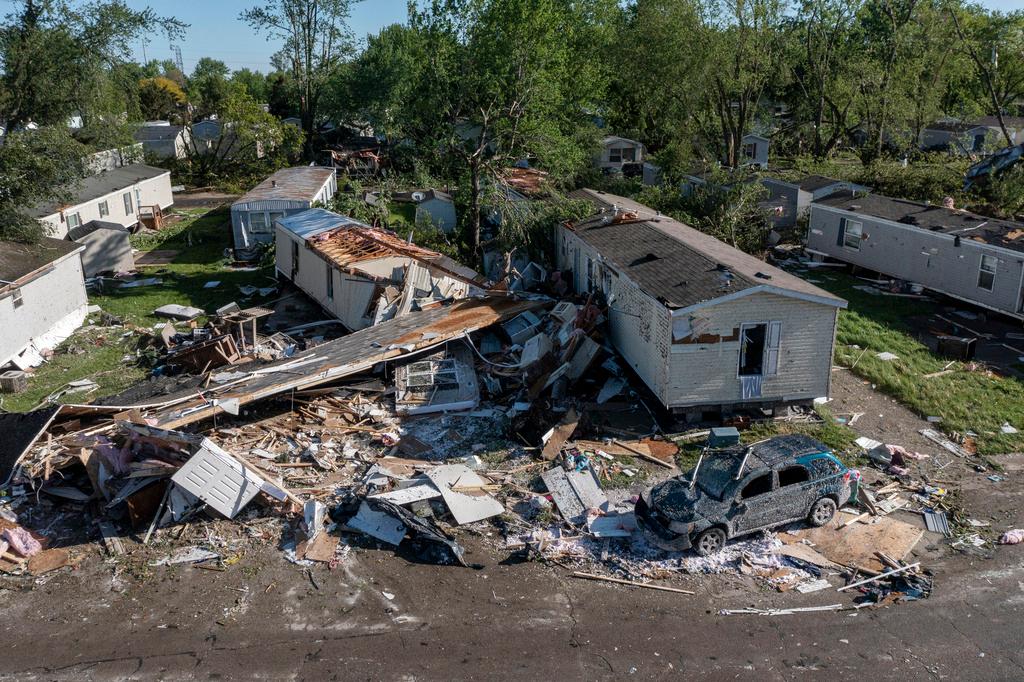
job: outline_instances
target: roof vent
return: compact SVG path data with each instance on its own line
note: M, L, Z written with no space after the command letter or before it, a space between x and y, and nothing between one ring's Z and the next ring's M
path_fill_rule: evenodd
M763 272L758 271L755 275L755 277L762 279L768 280L772 280L772 276Z

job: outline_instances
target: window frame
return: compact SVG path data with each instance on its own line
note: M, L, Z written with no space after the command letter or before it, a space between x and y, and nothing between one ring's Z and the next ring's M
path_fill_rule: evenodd
M752 376L766 376L767 362L766 358L768 348L769 322L750 322L748 323L742 323L740 327L739 344L737 363L737 378ZM756 373L744 374L743 370L745 354L744 353L744 334L746 330L758 327L764 327L764 337L762 342L761 365L760 363L761 373Z
M292 240L292 268L291 277L293 281L299 272L300 266L300 259L299 242Z
M635 147L624 147L619 149L620 155L623 163L635 163L637 159L637 151Z
M69 230L74 229L82 225L82 222L80 212L76 212L72 213L65 213L65 221ZM72 219L75 219L73 224Z
M979 262L977 287L990 292L994 291L994 285L997 274L999 260L997 256L989 254L981 254ZM986 269L986 260L992 261L991 269ZM983 281L986 275L988 276L988 286L983 285Z
M135 215L132 193L129 191L122 194L122 198L125 210L125 216Z
M739 490L738 496L741 501L747 501L756 499L764 495L772 493L775 489L775 479L772 471L769 470L754 474L752 478L748 479L744 485ZM764 478L768 478L768 487L764 491L748 497L745 491L756 482Z
M249 232L252 234L269 234L273 232L273 228L269 223L267 213L264 211L249 211ZM258 229L254 219L257 216L259 216L261 223Z
M744 158L750 160L757 160L757 148L758 146L756 142L751 142L749 143L744 143L743 146L742 153Z
M791 464L782 468L777 471L778 481L778 488L781 489L792 486L797 486L804 483L809 483L811 479L811 473L808 468L800 464ZM800 480L787 483L783 483L783 473L798 469L803 472L804 478Z
M609 150L609 163L622 163L622 149L618 147L610 147Z
M11 296L13 308L14 310L21 308L24 304L22 290L20 287L13 290Z
M98 203L98 207L99 215L101 218L109 216L109 203L106 199Z
M334 288L333 269L330 263L325 262L326 276L326 296L328 300L333 301L334 299Z
M841 242L842 248L852 251L860 251L863 238L863 222L854 220L845 217L842 218L840 227L841 231ZM856 224L857 228L856 240L855 244L850 244L850 234L849 227Z

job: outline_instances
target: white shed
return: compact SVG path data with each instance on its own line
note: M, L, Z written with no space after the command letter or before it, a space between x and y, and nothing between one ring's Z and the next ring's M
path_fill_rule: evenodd
M372 227L324 209L315 208L278 219L275 223L276 245L276 270L279 276L291 281L338 319L352 332L447 299L460 299L480 290L481 280L477 273L436 252L406 242L393 233Z
M455 206L452 196L443 191L432 188L392 194L392 201L400 203L410 203L415 205L415 225L429 225L444 232L449 233L455 230L457 225L457 219Z
M770 138L758 134L750 133L743 136L741 140L741 147L739 156L741 165L746 165L757 166L763 169L767 169L769 164L769 156Z
M21 367L38 364L38 352L55 347L81 325L85 318L88 302L84 281L81 258L84 246L67 240L44 238L36 245L0 241L0 358L0 368L13 361Z
M259 243L271 243L274 239L274 224L279 219L308 209L318 204L326 205L337 192L336 172L331 168L311 166L301 166L278 170L232 204L231 209L231 219L236 255L243 259L254 258Z
M640 164L644 162L646 155L646 147L640 142L617 136L608 136L602 139L600 146L600 151L594 160L597 167L607 172L620 171L625 164Z
M133 134L135 141L142 144L145 152L161 159L181 159L185 158L189 141L188 130L182 126L172 125L166 121L151 121L143 124L136 129Z
M556 227L556 255L560 269L571 271L574 290L603 297L609 308L609 339L621 355L666 407L699 417L702 411L727 411L740 404L766 408L792 403L807 403L829 393L834 339L838 310L847 306L844 300L690 227L628 199L591 190L581 190L570 195L593 203L601 212L574 225Z

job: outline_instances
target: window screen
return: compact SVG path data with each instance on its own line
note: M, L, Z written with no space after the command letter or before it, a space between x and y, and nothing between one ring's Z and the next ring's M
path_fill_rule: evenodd
M995 277L997 268L998 260L995 256L982 255L979 268L978 287L989 291L993 290Z
M840 234L841 238L841 245L852 250L860 250L860 247L863 234L863 227L861 222L849 220L844 218L842 221Z

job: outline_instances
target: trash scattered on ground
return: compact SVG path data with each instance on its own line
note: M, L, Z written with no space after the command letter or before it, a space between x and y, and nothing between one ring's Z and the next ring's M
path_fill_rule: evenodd
M1014 530L1007 531L1002 534L998 540L998 544L1008 545L1024 543L1024 529L1012 529Z

